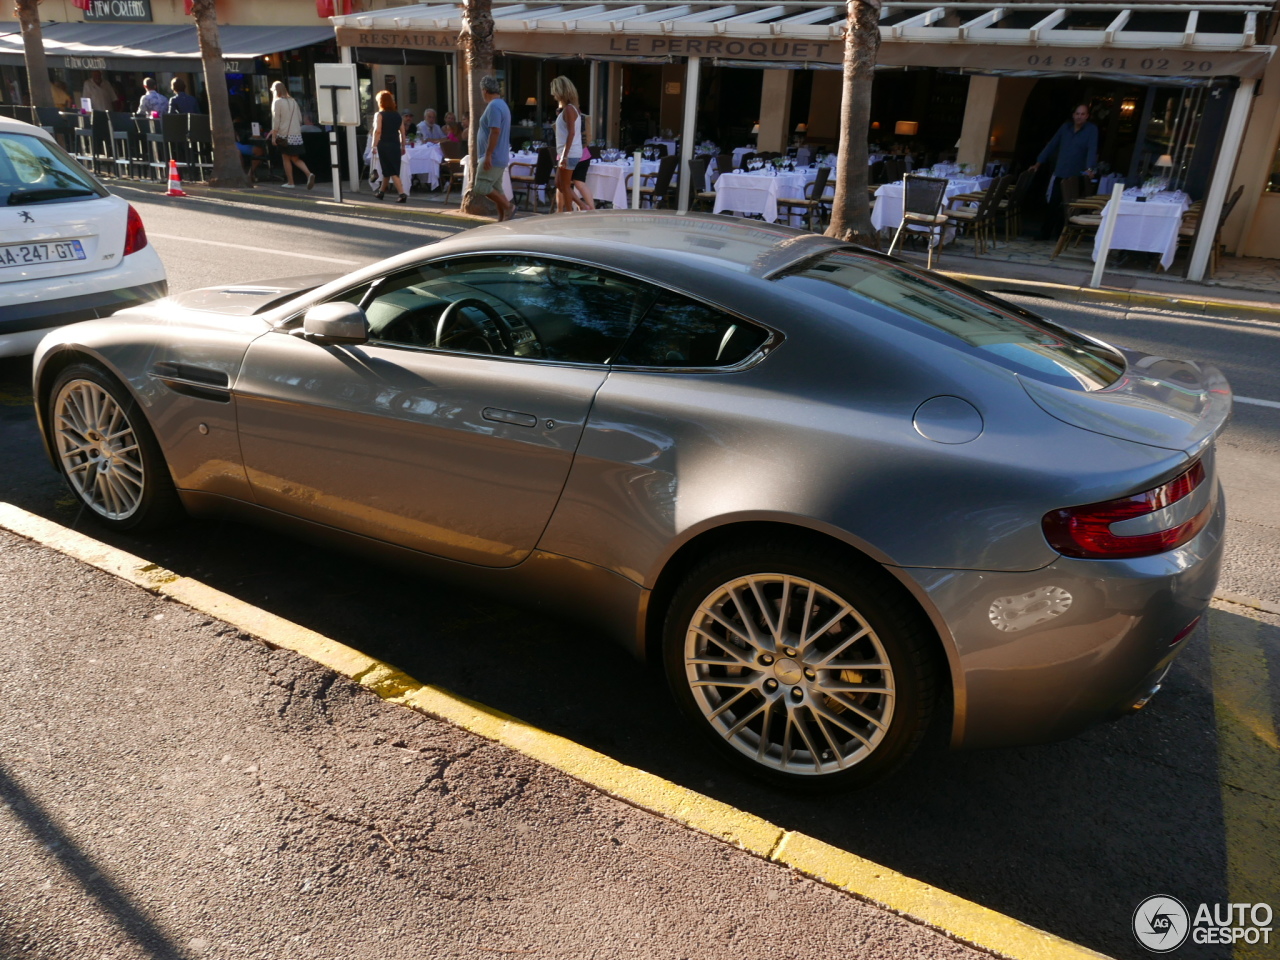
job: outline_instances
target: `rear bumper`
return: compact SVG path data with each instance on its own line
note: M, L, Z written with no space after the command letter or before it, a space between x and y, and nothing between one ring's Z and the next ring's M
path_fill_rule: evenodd
M1019 573L916 569L904 571L916 581L951 634L956 656L952 659L956 709L952 741L956 747L1011 746L1045 742L1072 736L1094 723L1124 713L1151 688L1186 645L1190 635L1172 643L1206 609L1216 588L1223 551L1226 506L1219 488L1217 510L1207 527L1184 547L1156 556L1124 561L1094 561L1063 558L1038 571Z

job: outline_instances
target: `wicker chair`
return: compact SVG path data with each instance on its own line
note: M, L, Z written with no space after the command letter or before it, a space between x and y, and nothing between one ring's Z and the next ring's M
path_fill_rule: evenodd
M948 220L969 230L974 240L975 254L980 255L985 252L988 239L995 245L994 226L999 205L1007 192L1012 178L1005 176L992 181L988 189L978 196L976 208L964 207L946 210ZM970 195L959 195L951 199L951 203L962 202L969 202Z
M1083 237L1096 233L1102 222L1101 207L1092 199L1085 200L1081 198L1078 178L1071 177L1061 180L1061 188L1064 211L1065 225L1050 259L1055 259L1063 250L1075 245Z
M777 204L780 209L785 208L789 215L795 208L807 212L809 230L814 231L821 222L824 208L823 198L831 172L831 167L823 166L818 171L814 181L806 185L803 198L778 197Z
M690 209L698 209L699 204L705 204L707 209L712 209L717 193L705 189L707 172L709 161L704 157L695 157L689 162L690 179Z
M915 227L926 234L928 239L928 251L927 268L932 269L934 245L941 246L943 231L948 220L947 214L941 211L948 182L945 178L934 178L909 175L904 177L903 217L888 251L891 256L908 227Z

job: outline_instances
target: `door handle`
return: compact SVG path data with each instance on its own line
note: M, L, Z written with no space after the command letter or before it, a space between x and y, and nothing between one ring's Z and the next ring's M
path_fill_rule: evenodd
M482 417L487 420L532 428L537 425L537 418L531 414L490 407L482 409Z

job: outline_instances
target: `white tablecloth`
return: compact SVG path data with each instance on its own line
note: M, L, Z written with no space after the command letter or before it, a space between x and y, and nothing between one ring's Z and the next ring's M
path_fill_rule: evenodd
M612 203L615 209L624 209L629 207L630 195L626 187L626 180L633 168L633 162L629 160L610 163L593 160L588 170L586 183L594 198ZM641 173L655 173L660 165L660 161L647 161L641 160Z
M1121 201L1111 245L1112 250L1118 249L1161 254L1160 264L1167 270L1172 264L1176 253L1179 231L1189 200L1183 195L1168 200L1158 195L1145 202L1127 198ZM1100 251L1102 232L1100 228L1095 240L1093 257L1096 261Z
M427 180L433 188L439 185L439 170L443 155L438 145L433 142L408 146L402 161L402 172L410 176L420 176Z
M876 201L871 214L872 225L878 230L897 230L902 221L903 207L904 183L900 181L883 185L876 190ZM945 209L950 198L960 194L986 189L992 183L992 178L984 177L949 180L943 205ZM948 226L944 232L943 243L950 242L954 237L955 231L954 226Z
M678 146L675 140L666 140L658 138L652 138L645 141L645 145L656 145L661 144L666 146L669 155L675 155L678 151Z
M742 214L761 214L767 222L778 222L778 198L803 198L805 187L817 177L817 168L807 168L775 175L762 171L751 173L728 173L720 175L715 184L716 197L714 213L730 211ZM828 191L829 196L834 190L833 184Z
M901 223L903 214L903 199L904 185L902 181L882 185L876 192L876 201L871 218L873 226L878 230L885 229L896 230ZM956 195L986 189L992 183L992 178L983 176L974 178L949 180L945 193L944 208L947 200Z
M510 178L510 164L503 170L503 188L504 194L508 200L513 199L514 195ZM464 174L463 179L462 190L464 195L469 185L470 169L470 160L469 156L464 156L461 161Z

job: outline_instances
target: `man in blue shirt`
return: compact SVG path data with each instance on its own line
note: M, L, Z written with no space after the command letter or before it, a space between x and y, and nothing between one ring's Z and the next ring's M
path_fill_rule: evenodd
M1098 128L1089 121L1090 109L1087 104L1080 104L1074 110L1071 121L1064 123L1042 151L1030 169L1034 172L1056 155L1048 192L1049 208L1041 233L1041 239L1049 239L1062 229L1063 217L1060 183L1065 178L1083 175L1092 176L1097 165L1098 155Z
M195 97L187 93L185 81L180 77L175 77L171 84L174 95L169 101L168 112L189 114L199 112L199 104Z
M499 223L510 218L515 214L515 205L506 198L503 186L503 173L509 162L509 147L511 116L510 109L501 97L499 80L493 76L481 77L481 91L487 106L478 123L477 146L481 159L477 169L473 169L475 194L487 196L497 207ZM475 167L475 157L471 161Z

